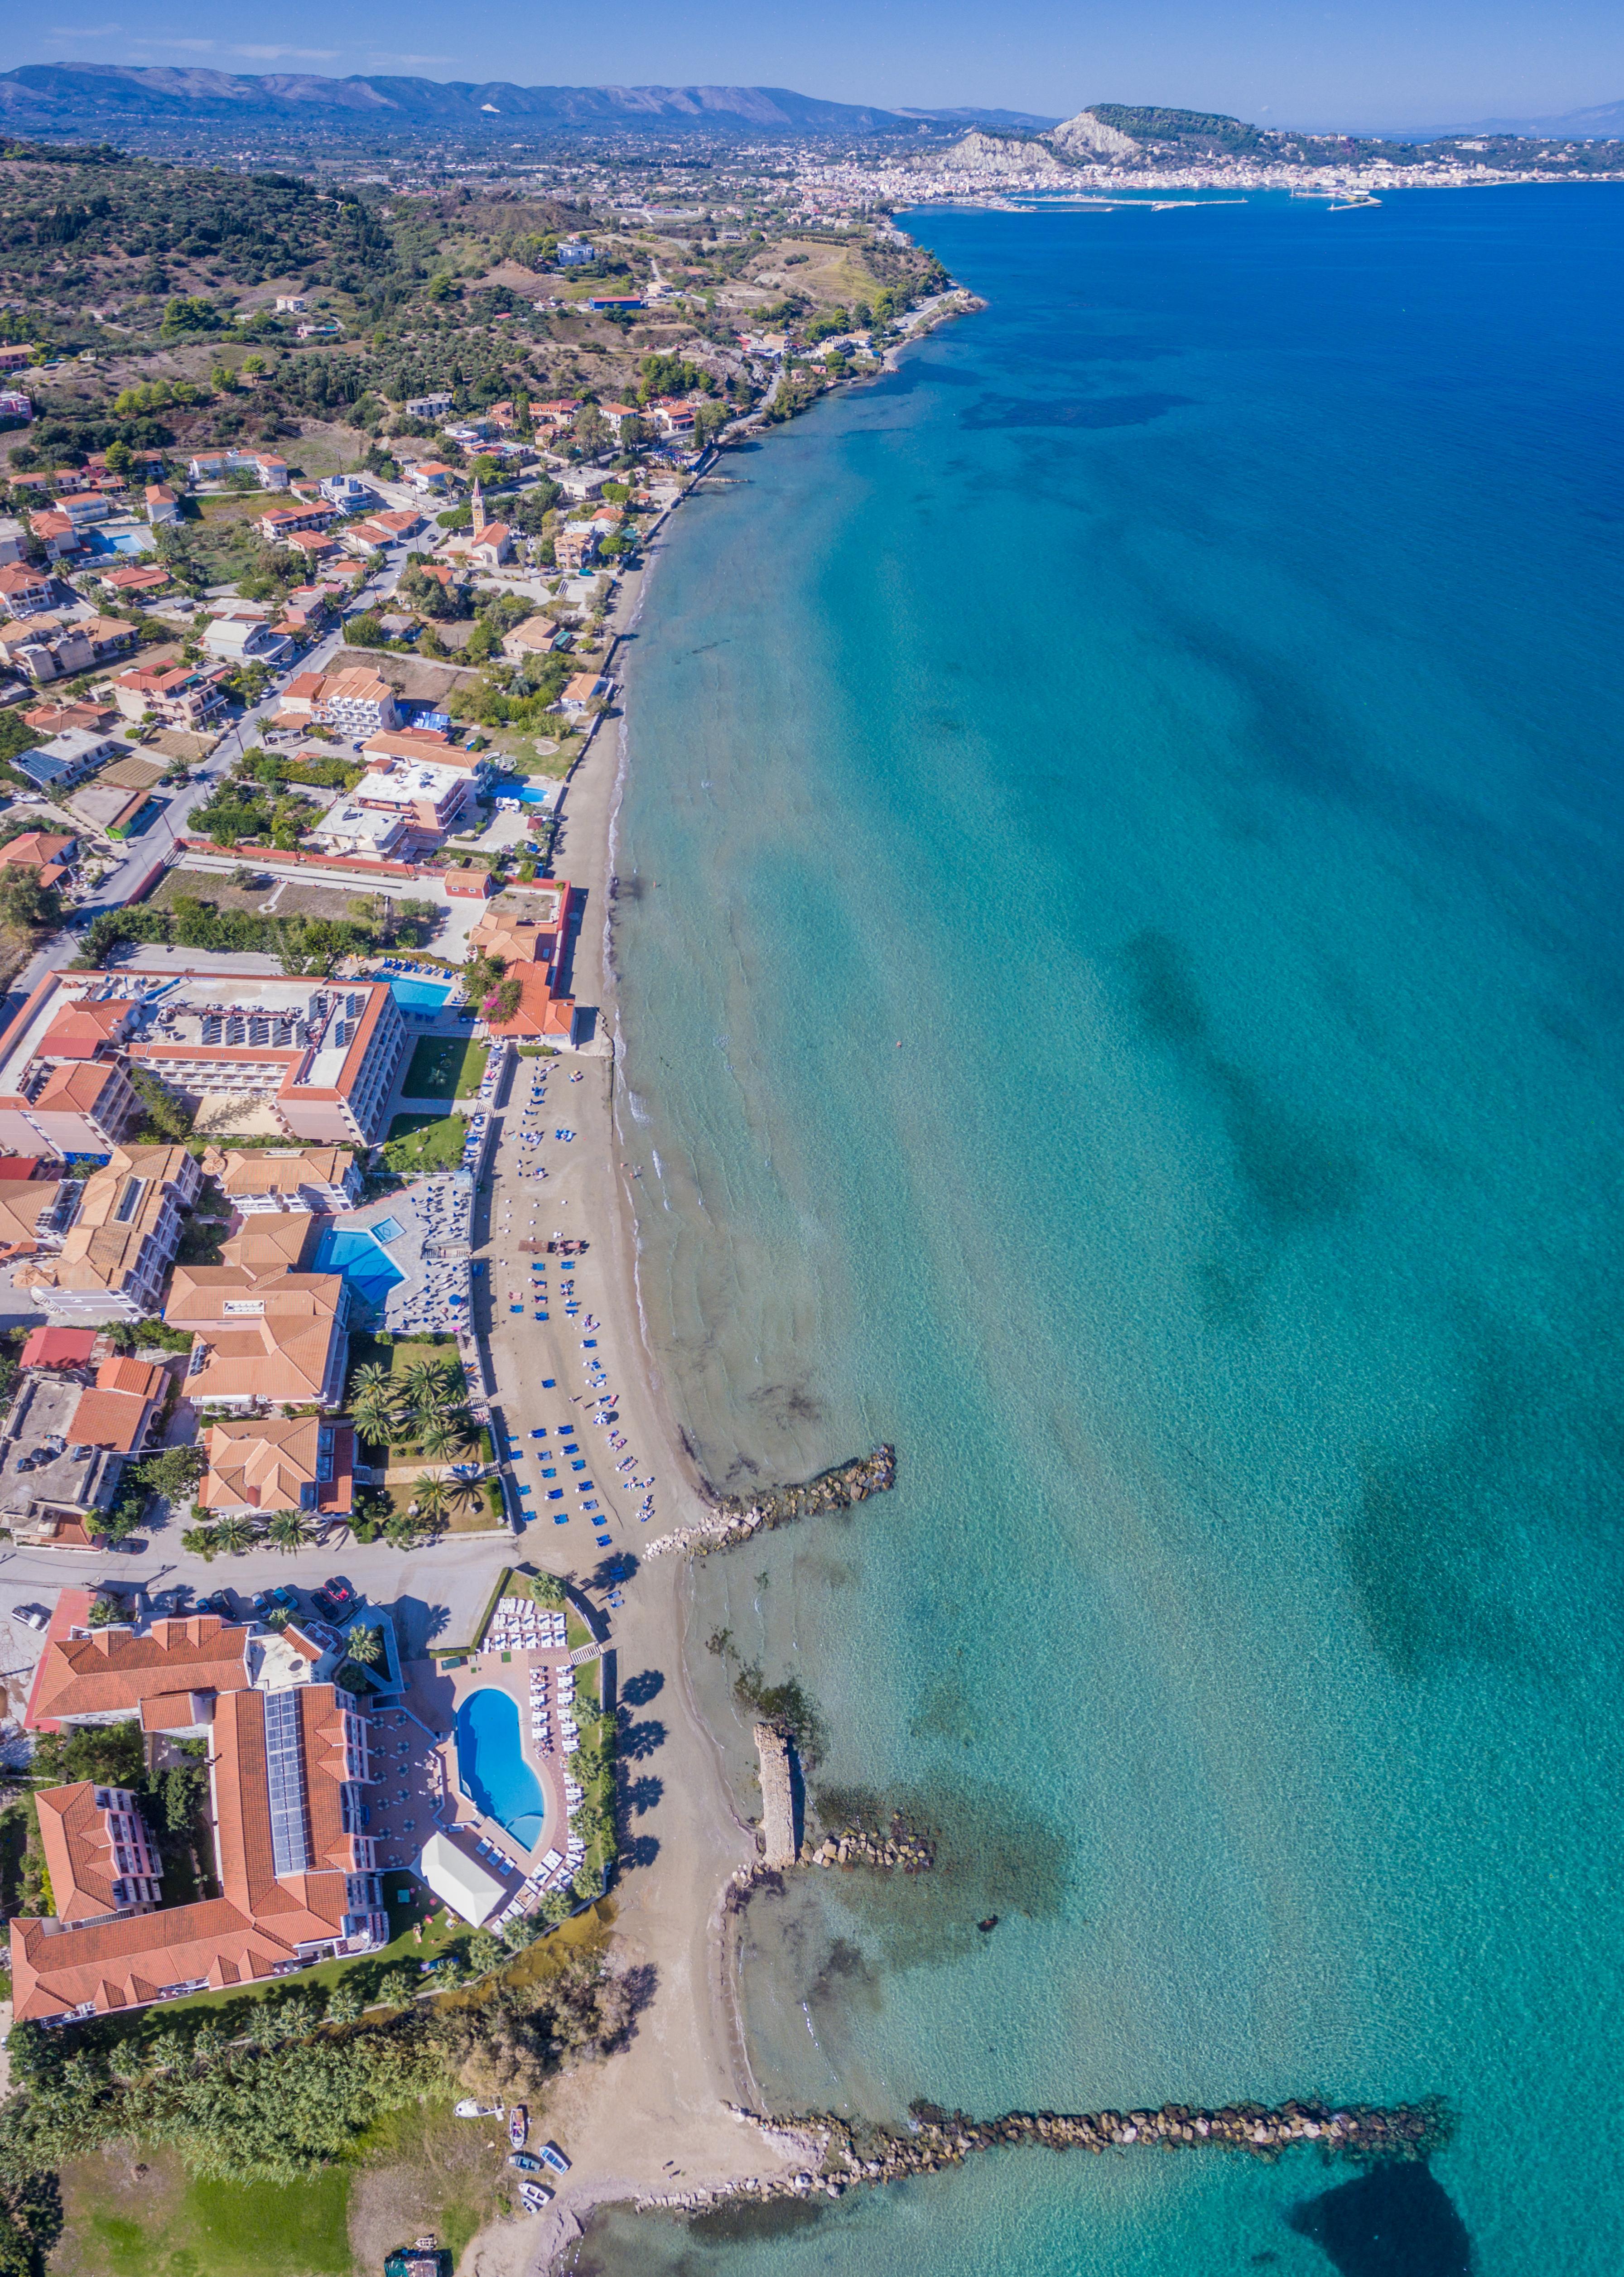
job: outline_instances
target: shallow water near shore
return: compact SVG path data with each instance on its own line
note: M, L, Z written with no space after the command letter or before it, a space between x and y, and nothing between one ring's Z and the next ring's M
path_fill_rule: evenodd
M914 2095L972 2110L1445 2094L1459 2126L1427 2189L1326 2200L1353 2176L1309 2159L999 2157L806 2218L596 2224L579 2266L787 2277L803 2269L1173 2272L1611 2271L1624 2253L1613 2119L1620 1948L1619 1245L1620 728L1620 189L1406 194L1346 217L1280 199L1162 214L927 215L918 231L990 307L722 469L746 483L685 506L657 566L632 661L615 932L626 1040L623 1146L640 1168L641 1301L679 1418L718 1485L804 1475L886 1438L899 1448L896 1493L699 1565L692 1579L696 1672L748 1798L747 1729L727 1700L740 1660L805 1685L828 1732L812 1791L903 1802L941 1835L934 1877L803 1875L748 1912L741 2001L761 2098L899 2118Z

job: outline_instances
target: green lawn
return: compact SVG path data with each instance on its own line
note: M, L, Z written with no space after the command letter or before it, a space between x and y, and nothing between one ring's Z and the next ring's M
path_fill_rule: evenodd
M423 1172L460 1169L467 1134L465 1120L460 1116L439 1117L430 1115L408 1113L394 1116L384 1150L384 1160L390 1169L407 1177Z
M66 2250L79 2257L79 2266L111 2277L351 2277L354 2263L347 2230L353 2170L332 2167L291 2185L191 2181L178 2197L169 2193L141 2220L133 2212L74 2208L80 2218L72 2223Z
M445 1343L438 1344L428 1339L392 1338L385 1342L358 1335L351 1338L349 1355L349 1380L353 1383L355 1374L363 1365L380 1365L391 1377L402 1378L417 1366L426 1364L439 1369L447 1379L454 1405L468 1397L468 1383L454 1340L447 1333ZM489 1443L482 1436L482 1444Z
M477 1091L488 1058L487 1047L467 1038L423 1038L417 1041L401 1091L408 1096L447 1100L471 1096Z

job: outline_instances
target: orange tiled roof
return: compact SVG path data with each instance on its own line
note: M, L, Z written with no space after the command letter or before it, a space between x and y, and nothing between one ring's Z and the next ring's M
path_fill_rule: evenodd
M0 852L0 862L34 867L59 861L63 856L76 842L72 837L36 832L24 832L9 842Z
M20 1367L80 1367L89 1363L101 1334L96 1329L72 1329L42 1326L33 1330L24 1344L19 1358Z
M320 1419L310 1417L219 1423L205 1429L200 1436L210 1469L197 1499L209 1508L255 1508L269 1512L300 1506L303 1488L316 1485Z
M35 1111L67 1109L92 1114L110 1090L117 1087L121 1079L120 1070L112 1063L85 1062L77 1064L54 1068L32 1103Z
M520 1039L531 1036L569 1040L574 1031L574 999L554 995L548 982L546 967L535 963L518 963L511 967L505 978L520 981L521 1000L512 1017L505 1021L492 1019L487 1024L493 1037Z
M99 2014L115 2013L157 1997L165 1988L202 1979L218 1989L263 1980L297 1957L295 1948L284 1936L248 1918L240 1908L223 1899L147 1914L125 1915L63 1930L42 1921L14 1920L11 1934L14 2014L19 2020L54 2017L88 2004Z
M50 1730L75 1717L134 1714L147 1697L179 1689L225 1690L245 1684L248 1629L209 1615L160 1621L143 1635L119 1629L95 1631L77 1638L65 1633L76 1613L80 1622L88 1617L88 1593L65 1590L42 1658L25 1722L27 1728Z
M118 1864L106 1811L95 1805L96 1784L87 1781L40 1792L36 1798L41 1839L57 1919L67 1922L111 1915L116 1908L115 1885L127 1877Z
M166 1395L168 1375L163 1365L144 1363L128 1356L114 1355L100 1363L95 1381L98 1390L134 1395L146 1401L157 1402Z
M59 1186L30 1180L0 1182L0 1249L23 1253L37 1248L37 1226L43 1213L52 1206Z
M90 1059L133 1023L137 1007L133 999L121 998L100 1002L78 1001L64 1006L50 1022L41 1046L42 1053L47 1055Z
M322 1397L344 1288L341 1276L279 1270L255 1275L242 1266L176 1268L164 1317L170 1325L194 1329L207 1356L188 1373L187 1393L196 1401L248 1397L301 1405ZM226 1306L258 1303L259 1313L228 1313Z
M336 1147L307 1147L292 1154L263 1150L254 1153L235 1150L224 1153L217 1174L221 1189L228 1199L245 1195L259 1196L270 1193L298 1193L303 1184L340 1184L353 1164L351 1150Z
M89 1388L81 1394L68 1429L71 1443L103 1447L129 1453L141 1443L151 1407L149 1400L125 1393Z
M297 1271L302 1261L315 1221L309 1212L257 1213L244 1219L236 1232L222 1244L220 1254L224 1264L241 1268L258 1278L277 1270Z
M247 1690L228 1694L218 1702L213 1728L217 1847L223 1892L279 1935L295 1942L335 1935L347 1908L344 1875L357 1869L359 1839L341 1828L341 1789L345 1770L341 1711L332 1686L314 1684L301 1687L295 1694L303 1746L311 1869L278 1878L273 1856L266 1760L265 1694Z

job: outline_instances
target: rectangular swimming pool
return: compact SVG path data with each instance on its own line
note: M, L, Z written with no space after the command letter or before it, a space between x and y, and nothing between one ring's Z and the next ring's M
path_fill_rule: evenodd
M403 1009L421 1013L431 1013L442 1010L452 992L448 986L433 984L412 979L390 976L389 986L395 1001Z

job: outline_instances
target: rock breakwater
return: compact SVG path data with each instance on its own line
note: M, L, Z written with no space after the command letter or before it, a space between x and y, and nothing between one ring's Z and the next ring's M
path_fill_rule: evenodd
M1315 2146L1323 2155L1358 2160L1422 2159L1445 2146L1452 2129L1443 2100L1431 2097L1419 2104L1391 2107L1292 2101L1273 2108L1244 2102L1213 2110L1169 2104L1156 2109L1073 2114L1017 2112L983 2121L919 2103L908 2132L858 2125L824 2113L777 2120L733 2106L733 2116L805 2159L801 2170L780 2179L747 2178L716 2189L647 2197L637 2201L640 2208L698 2211L728 2203L824 2196L838 2198L853 2187L881 2184L953 2167L976 2151L1030 2146L1091 2151L1216 2148L1270 2160L1299 2144Z
M759 1532L817 1514L845 1509L895 1485L896 1461L895 1447L881 1444L870 1454L836 1466L805 1482L766 1489L751 1499L712 1495L710 1514L691 1527L680 1527L649 1542L642 1552L645 1558L682 1553L702 1555L749 1540Z
M934 1844L926 1836L910 1833L881 1834L859 1827L827 1836L818 1846L803 1845L799 1863L824 1868L854 1868L862 1866L914 1873L928 1870L934 1865Z

